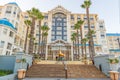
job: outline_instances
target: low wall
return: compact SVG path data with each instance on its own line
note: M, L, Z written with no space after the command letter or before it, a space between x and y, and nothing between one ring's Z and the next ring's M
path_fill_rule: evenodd
M115 56L113 55L100 55L102 56L98 56L94 57L94 64L97 68L108 76L109 76L110 66L110 65L107 59L109 58L113 58Z
M32 56L27 54L17 54L15 55L16 57L15 65L14 69L14 73L15 73L19 70L17 69L22 69L20 68L25 69L26 69L32 65ZM27 59L26 60L26 63L23 64L23 67L22 64L21 62L18 62L23 58Z
M18 74L11 74L9 75L0 77L0 80L16 80L16 75Z
M26 69L32 65L32 56L27 54L21 53L23 54L18 54L18 53L15 55L9 55L11 56L1 55L0 58L0 69L5 70L11 70L15 73L17 73L17 70L21 68ZM27 59L26 60L26 63L23 64L23 66L21 66L22 64L20 60L23 58Z
M16 58L16 56L0 56L0 69L5 70L10 70L14 71L15 62Z

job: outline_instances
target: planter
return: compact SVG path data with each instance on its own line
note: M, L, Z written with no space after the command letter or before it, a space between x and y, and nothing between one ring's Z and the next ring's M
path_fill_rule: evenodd
M19 69L18 72L18 79L22 79L25 78L26 70L24 69Z
M110 64L110 67L111 71L118 71L118 64Z
M111 80L119 80L119 72L115 71L109 71Z

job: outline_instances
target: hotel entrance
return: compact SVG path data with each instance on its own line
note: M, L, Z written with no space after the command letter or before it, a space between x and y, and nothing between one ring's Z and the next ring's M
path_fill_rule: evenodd
M61 60L58 58L62 57L62 60L68 61L72 60L72 56L73 57L71 52L72 48L71 49L71 44L68 43L62 40L58 40L54 42L49 44L48 45L47 59L48 60L55 60L53 61L57 60Z

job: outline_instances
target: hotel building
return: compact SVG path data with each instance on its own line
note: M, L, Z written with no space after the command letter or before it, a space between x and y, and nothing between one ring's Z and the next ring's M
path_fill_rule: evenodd
M73 13L70 11L61 6L58 5L58 6L51 10L47 12L43 12L44 18L42 21L41 25L45 25L49 27L51 29L48 31L47 44L46 49L46 53L44 53L45 60L46 59L51 60L55 60L55 59L59 52L60 49L62 53L65 54L65 59L68 60L75 60L76 55L79 55L73 50L73 46L75 45L72 44L71 37L72 33L76 32L76 30L74 30L74 25L80 20L84 20L84 24L82 26L82 34L83 38L85 38L87 33L88 33L87 17L86 14L77 13ZM23 51L26 33L26 28L27 28L25 24L24 25L24 20L29 19L29 17L27 13L26 12L22 12L18 5L17 4L13 2L14 3L10 3L3 5L5 6L0 6L0 19L4 18L8 19L9 23L10 21L16 29L16 33L14 41L14 47L15 51ZM97 32L93 35L95 50L96 54L107 53L109 53L109 49L111 49L112 48L107 46L111 46L109 44L108 35L106 35L106 30L104 20L100 20L97 14L90 14L90 21L91 29ZM38 22L36 19L35 29L35 33L34 37L36 38L35 41L36 42L38 42L39 31L38 29L39 27ZM88 42L86 45L87 47L87 54L89 54L88 46ZM79 45L81 45L80 43Z
M48 33L48 41L46 49L46 56L45 54L46 59L53 59L53 61L58 54L59 53L59 49L65 54L65 58L68 60L74 60L74 57L77 55L79 55L75 53L77 52L73 52L73 47L72 43L71 38L72 33L76 32L76 30L74 30L74 25L78 22L76 21L83 20L84 20L84 24L82 26L82 33L83 38L85 38L87 33L88 33L88 29L87 20L86 14L81 14L73 13L67 10L63 7L62 6L58 6L53 9L45 13L42 14L45 16L43 20L42 21L42 25L47 25L50 29ZM105 25L103 20L99 20L98 15L96 14L90 14L90 19L91 29L97 32L93 35L94 37L94 43L96 55L98 53L108 53L107 43L106 38L106 32ZM89 50L88 49L88 44L86 44L87 46L87 54ZM36 27L36 31L38 30Z
M115 54L116 56L120 55L120 34L118 33L107 33L106 36L107 36L107 40L109 52L111 54Z
M11 23L13 23L11 24L15 27L16 33L14 39L14 43L11 45L14 45L12 49L13 49L11 53L9 54L13 54L18 51L23 51L24 47L25 35L26 37L25 33L26 35L26 27L24 23L24 20L22 19L24 19L21 15L22 12L18 5L19 4L17 4L14 2L10 2L10 3L3 5L5 6L0 6L0 19L6 18L4 19L6 19ZM2 52L2 54L0 55L7 54L7 50L6 52ZM8 39L10 38L6 39L6 40L10 40ZM2 38L1 36L0 39Z

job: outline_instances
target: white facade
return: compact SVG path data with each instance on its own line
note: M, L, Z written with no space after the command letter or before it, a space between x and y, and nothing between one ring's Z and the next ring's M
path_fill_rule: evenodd
M101 46L102 50L103 51L97 53L109 53L108 44L107 43L106 30L104 20L98 20L97 23L97 27L96 34L97 32L98 41Z
M10 22L11 22L14 27L15 25L16 32L15 36L14 49L17 49L14 51L23 51L24 47L24 43L26 34L26 25L24 23L24 19L22 15L22 12L17 3L13 2L12 2L5 4L5 5L0 7L0 19L5 18Z
M9 26L10 23L5 19L3 19L1 20L0 18L0 55L9 55L13 54L14 42L16 32L15 28L11 27L12 25ZM3 24L5 23L6 23L8 24ZM3 20L3 23L2 22Z

